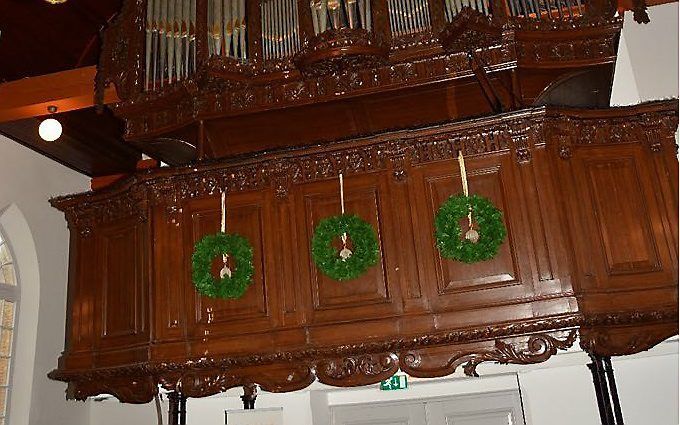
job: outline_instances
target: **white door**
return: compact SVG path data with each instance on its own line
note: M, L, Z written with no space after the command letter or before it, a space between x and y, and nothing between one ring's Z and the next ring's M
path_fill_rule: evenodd
M427 425L426 419L425 406L423 402L402 402L398 403L365 404L357 405L339 406L332 408L333 425Z
M427 402L426 407L427 411L428 425L524 425L519 394L515 391L505 391L499 392L467 395L439 401Z
M335 406L331 408L332 420L332 425L525 425L518 390L456 396L444 398L394 402Z

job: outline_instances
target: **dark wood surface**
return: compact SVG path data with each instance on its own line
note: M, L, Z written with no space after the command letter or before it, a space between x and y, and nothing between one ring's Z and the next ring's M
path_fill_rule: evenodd
M105 190L53 199L51 204L65 212L71 233L66 348L51 378L69 382L69 396L79 399L107 392L126 402L148 402L159 384L192 397L211 395L233 386L256 383L271 392L301 389L315 380L338 386L369 385L389 376L399 368L414 376L443 376L462 366L469 375L482 360L525 364L542 361L573 343L579 331L583 348L602 355L623 355L645 350L677 332L678 170L674 133L679 123L676 100L624 108L585 110L548 107L524 110L490 117L393 132L327 144L141 172ZM489 198L503 211L508 237L493 260L469 265L441 258L435 248L432 217L445 198L461 191L456 155L459 148L465 153L471 191ZM344 172L347 209L371 223L379 234L380 261L359 279L338 283L322 275L310 259L310 238L320 218L340 213L337 176ZM247 236L254 248L255 280L239 300L213 300L200 296L192 286L190 261L195 241L219 229L219 193L227 190L227 229Z

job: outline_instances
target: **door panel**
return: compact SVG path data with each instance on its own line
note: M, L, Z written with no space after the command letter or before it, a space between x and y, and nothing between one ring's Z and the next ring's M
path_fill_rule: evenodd
M420 402L416 403L406 403L400 404L385 404L381 405L377 404L365 405L343 406L332 408L333 425L427 425L424 403Z
M525 425L518 390L495 392L454 396L443 399L407 400L399 402L392 402L359 404L331 407L333 425Z
M426 403L428 425L509 425L524 424L520 401L518 392L513 390L500 392L465 395L445 400Z

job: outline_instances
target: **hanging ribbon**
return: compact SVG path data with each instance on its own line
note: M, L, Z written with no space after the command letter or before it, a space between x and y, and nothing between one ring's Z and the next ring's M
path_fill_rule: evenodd
M221 232L226 234L226 192L222 190L221 195ZM224 253L222 257L223 261L223 266L220 272L220 278L224 278L226 276L231 278L232 274L232 270L228 267L228 255Z
M343 232L341 236L341 240L343 245L343 247L339 254L343 261L347 260L352 254L351 250L347 248L347 233ZM340 196L341 206L341 214L344 215L345 213L344 190L344 183L343 174L339 173Z
M464 157L461 149L458 154L458 160L461 178L463 189L463 193L465 197L469 197L469 192L467 176ZM468 209L468 226L469 228L464 237L474 243L475 243L479 240L479 236L478 232L474 229L472 215L472 206L470 202Z

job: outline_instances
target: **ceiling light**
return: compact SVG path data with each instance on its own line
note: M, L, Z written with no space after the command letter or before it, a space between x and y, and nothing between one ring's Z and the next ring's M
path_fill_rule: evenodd
M68 0L44 0L47 2L51 4L61 4L66 2Z
M48 118L41 122L39 126L39 134L42 139L46 141L51 142L57 140L61 136L62 132L62 127L59 121L53 118ZM49 106L48 111L53 114L57 111L56 106Z

